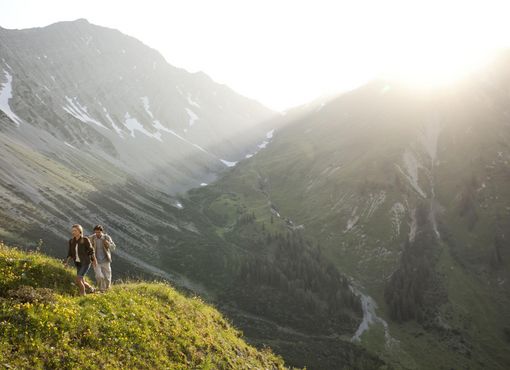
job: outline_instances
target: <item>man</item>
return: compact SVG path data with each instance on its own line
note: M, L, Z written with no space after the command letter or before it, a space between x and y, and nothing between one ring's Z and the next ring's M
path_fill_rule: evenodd
M78 224L73 224L71 231L72 237L68 243L68 253L67 257L64 261L64 265L67 265L68 261L72 259L74 261L77 271L76 282L79 288L81 296L86 294L86 287L92 293L94 292L94 288L87 283L84 278L92 263L96 267L96 260L94 255L94 251L88 238L83 236L83 230L82 226Z
M104 292L110 288L111 284L111 260L112 262L111 251L115 249L115 245L111 237L103 232L103 227L97 224L94 228L94 234L89 237L94 250L97 263L94 268L97 282L99 289Z

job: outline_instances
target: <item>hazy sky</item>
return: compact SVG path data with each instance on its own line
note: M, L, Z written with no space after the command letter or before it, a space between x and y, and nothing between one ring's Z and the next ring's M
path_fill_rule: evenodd
M192 72L202 70L215 80L228 85L240 93L258 100L272 108L282 109L314 99L320 95L352 88L382 72L400 77L419 84L443 82L454 78L467 69L481 62L488 49L510 47L510 24L508 17L510 6L504 1L439 1L385 0L329 1L277 1L207 0L168 1L146 0L141 1L117 0L0 0L0 26L7 28L24 28L44 26L58 21L85 18L92 23L117 29L138 39L161 52L169 63Z

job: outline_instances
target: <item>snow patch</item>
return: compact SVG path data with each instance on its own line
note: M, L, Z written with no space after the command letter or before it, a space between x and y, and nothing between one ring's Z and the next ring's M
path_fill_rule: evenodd
M274 128L266 133L266 139L268 139L263 141L259 144L257 144L257 146L259 149L263 149L267 147L273 137L275 130ZM257 152L257 150L255 153L251 153L246 155L245 158L250 158L254 156Z
M161 131L163 131L171 134L190 145L194 146L194 147L207 154L212 156L212 155L199 145L195 144L184 138L178 134L174 131L162 125L159 120L155 120L154 122L153 120L153 126L156 130Z
M232 162L221 159L220 160L221 162L228 167L233 167L239 162Z
M101 102L98 102L98 103L102 108L108 121L109 121L117 134L122 138L123 138L123 133L119 126L118 127L109 114L108 110L103 105Z
M266 139L268 139L269 140L265 140L261 143L256 146L260 149L263 149L267 147L267 146L270 142L270 141L273 137L273 136L275 129L272 129L266 133Z
M12 81L13 79L10 73L3 69L4 74L7 80L5 83L1 84L0 89L0 109L18 126L20 125L22 121L10 108L9 101L12 97Z
M185 108L186 111L189 117L189 127L192 127L194 124L199 118L193 111L188 108Z
M262 143L257 145L258 148L262 149L266 148L269 143L268 141L263 141Z
M6 65L6 67L12 71L13 70L10 65L6 62L5 58L2 58L2 62Z
M416 158L413 153L408 150L406 150L403 157L404 165L404 169L397 165L397 167L400 171L406 178L415 191L424 198L426 198L426 194L420 187L418 183L418 171L421 166L418 162Z
M199 104L191 98L191 94L189 92L187 95L187 100L189 104L198 108L201 108Z
M120 127L116 125L116 124L110 116L108 112L107 113L106 108L104 108L104 109L106 113L105 115L108 120L112 125L112 126L117 134L122 138L123 138L123 133Z
M144 107L144 108L146 112L151 118L152 119L154 119L154 117L151 111L150 110L149 98L146 96L139 98L142 100Z
M149 98L146 96L140 98L142 101L146 112L150 117L153 121L153 126L159 133L159 131L163 131L171 134L177 137L181 140L189 144L206 153L208 152L204 150L204 149L197 145L190 142L179 135L172 130L164 126L159 120L155 120L153 114L150 109L150 105ZM161 136L160 132L158 136Z
M131 132L131 136L135 138L135 131L138 131L151 138L153 138L157 140L162 141L160 132L158 132L154 134L148 131L144 128L142 124L140 124L136 118L130 117L129 113L126 113L125 116L124 126Z
M79 120L85 123L93 123L105 129L109 129L100 122L89 116L87 107L80 104L76 96L72 99L66 96L65 97L66 101L67 99L68 105L63 108L62 106L63 110Z
M140 98L142 101L146 112L153 120L153 127L158 131L159 135L160 136L161 136L160 131L166 132L171 134L175 136L181 140L189 144L206 153L209 153L199 146L190 142L173 131L173 130L169 129L162 124L159 120L154 120L154 116L150 109L150 105L149 98L146 96Z
M153 127L157 129L158 131L162 131L170 133L185 141L188 141L171 130L166 127L167 126L162 125L160 121L159 120L155 120L154 122L153 120Z
M181 202L176 202L175 207L179 209L183 209L184 208Z
M205 187L203 186L208 186L208 184L206 183L201 183L200 186Z

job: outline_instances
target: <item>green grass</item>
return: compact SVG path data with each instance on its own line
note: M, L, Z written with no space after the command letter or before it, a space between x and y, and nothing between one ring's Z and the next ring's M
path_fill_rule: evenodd
M404 152L411 151L421 164L417 174L420 187L431 197L429 174L430 160L422 143L423 113L438 109L436 100L397 96L372 97L369 104L357 93L288 126L276 134L271 145L252 158L243 162L214 184L219 200L223 194L239 194L239 202L256 215L257 222L272 230L285 229L285 221L274 217L274 224L270 224L271 211L269 201L276 207L283 218L289 217L297 225L303 224L305 237L320 245L323 254L343 273L353 277L378 304L377 314L388 322L391 335L401 342L397 349L386 349L381 325L374 325L363 337L361 345L396 367L415 369L507 368L510 360L507 354L510 334L509 298L508 291L510 251L508 240L510 225L508 158L509 136L507 128L478 102L467 99L474 107L450 108L440 109L446 117L441 127L436 162L433 167L435 198L440 204L435 218L439 221L442 239L440 260L434 267L447 297L437 308L440 316L430 315L427 326L411 322L401 324L391 320L383 294L390 275L398 268L402 250L410 232L412 211L423 201L395 165L405 169ZM471 231L468 217L460 215L460 195L475 178L473 202L478 218ZM367 207L369 198L385 190L386 200L369 216L361 216L355 229L345 233L346 225L356 207L358 216ZM398 236L394 235L390 210L397 201L405 206ZM501 262L494 263L495 238L499 234L501 245ZM229 215L230 205L218 202L215 213ZM448 228L452 245L447 245L446 234L441 228ZM248 242L250 235L246 230L242 231Z
M73 286L74 275L72 269L65 269L58 261L40 254L23 252L0 244L0 364L12 368L104 369L133 368L153 369L157 368L182 369L246 369L251 368L284 369L283 361L269 350L258 350L244 342L239 331L231 327L218 311L195 297L187 298L165 283L151 283L143 282L114 285L109 293L88 295L84 297L76 296L77 287Z
M77 289L74 283L75 278L74 269L66 268L59 261L37 253L29 253L9 247L0 242L0 297L5 297L9 290L14 290L22 286L30 286L34 288L50 288L56 293L68 295L77 295Z
M505 349L508 345L503 336L504 317L502 313L508 305L497 301L492 287L482 285L476 277L466 272L451 256L447 245L440 243L441 253L436 269L442 275L448 291L448 302L442 305L439 312L445 326L437 325L430 327L424 327L413 321L400 324L391 321L390 329L392 336L399 339L399 343L390 350L384 348L381 344L382 339L379 327L373 327L363 336L363 345L398 369L505 369L510 360ZM377 313L383 317L384 306Z

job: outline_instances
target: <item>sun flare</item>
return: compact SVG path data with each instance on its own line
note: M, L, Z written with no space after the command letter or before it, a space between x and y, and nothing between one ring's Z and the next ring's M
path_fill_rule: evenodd
M452 50L448 48L437 48L424 51L412 50L403 50L402 53L394 55L392 60L384 67L383 76L393 79L416 88L427 88L440 87L450 85L460 81L475 72L481 69L491 61L496 51L482 50Z

